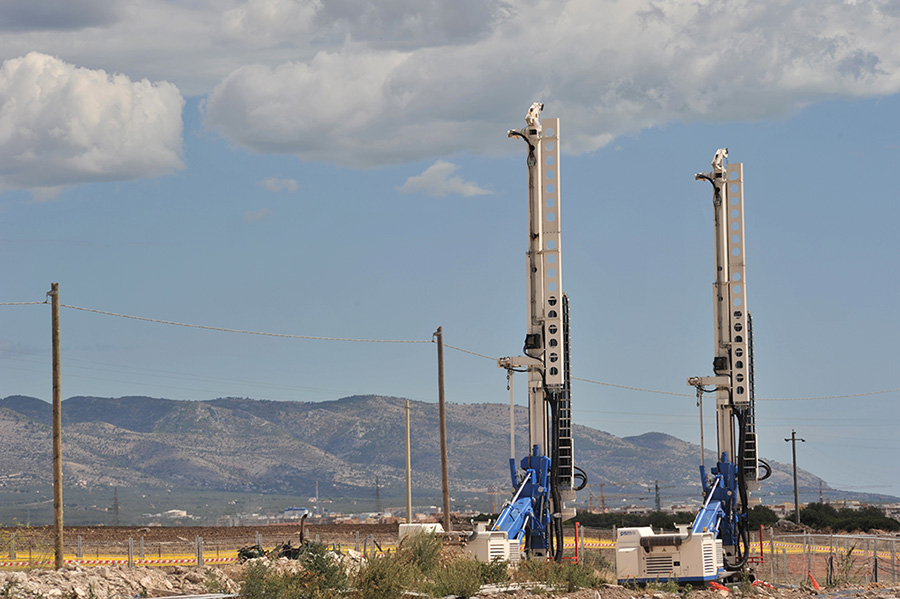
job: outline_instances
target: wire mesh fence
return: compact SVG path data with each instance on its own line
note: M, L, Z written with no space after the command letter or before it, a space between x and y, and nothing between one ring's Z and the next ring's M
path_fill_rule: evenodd
M764 532L762 544L757 538L755 557L756 572L759 577L778 583L789 584L808 584L814 581L821 585L863 585L876 582L896 584L900 578L897 555L899 538L893 535L863 534L815 534L811 533L776 535L770 533L768 537Z
M779 585L836 586L841 585L862 586L877 582L894 585L900 582L900 536L884 534L782 534L769 528L752 533L748 562L749 568L755 578ZM606 562L611 564L615 561L614 538L612 531L597 529L584 529L585 551L599 551Z

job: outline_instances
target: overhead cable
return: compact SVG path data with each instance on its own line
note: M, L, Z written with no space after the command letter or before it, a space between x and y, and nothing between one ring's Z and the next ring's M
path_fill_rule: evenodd
M206 330L271 337L329 341L336 341L370 343L387 343L420 344L432 343L430 340L395 340L329 337L265 332L218 327L177 322L116 313L69 305L60 304L60 307L92 313L161 324Z
M85 312L153 323L205 330L280 338L367 343L420 344L434 343L434 339L424 340L400 340L330 337L266 332L193 324L117 313L64 304L59 307ZM853 398L900 392L900 387L883 390L839 395L787 398L753 398L758 401L806 401ZM585 378L571 377L575 380L592 384L639 392L682 397L694 397L694 394L657 390L609 383ZM444 344L446 348L493 361L497 358L452 345ZM48 301L35 302L0 302L0 306L39 305L48 303Z

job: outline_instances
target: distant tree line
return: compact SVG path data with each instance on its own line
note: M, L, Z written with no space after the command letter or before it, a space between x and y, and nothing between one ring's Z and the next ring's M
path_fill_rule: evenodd
M846 532L880 530L893 532L900 531L900 522L889 517L879 508L872 506L859 509L843 508L837 509L829 504L811 503L800 510L801 523L817 530L845 531ZM640 514L579 512L575 518L563 524L573 527L575 522L583 526L605 529L648 526L658 530L674 530L676 524L692 524L695 514L688 512L678 512L674 513L654 512ZM772 526L780 520L773 510L763 505L756 505L748 511L748 518L750 529L755 530L762 526ZM474 520L495 520L498 515L482 514ZM786 519L794 522L794 514L790 513Z
M800 519L801 523L818 530L827 530L848 532L878 530L893 532L900 531L900 522L887 516L882 510L874 506L855 509L845 507L838 509L829 504L817 503L811 503L800 509ZM793 521L795 514L791 513L786 519Z

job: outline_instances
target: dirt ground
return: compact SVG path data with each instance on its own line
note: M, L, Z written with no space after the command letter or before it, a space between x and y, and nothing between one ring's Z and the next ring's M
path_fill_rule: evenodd
M103 597L168 596L202 592L212 570L229 582L229 588L238 590L243 568L235 563L209 567L127 568L123 566L86 567L73 565L63 571L39 570L0 573L0 588L12 580L16 581L17 597L24 599L61 596L54 589L62 590L66 597L85 597L85 589L104 590ZM65 551L70 554L75 553L79 536L84 556L127 553L129 538L136 544L141 540L148 554L162 553L191 552L198 536L203 538L205 555L233 556L239 548L256 543L257 534L261 535L265 548L287 541L298 543L301 529L298 525L231 527L74 527L65 529ZM900 587L887 584L816 590L806 586L799 588L775 587L759 584L751 588L732 587L729 591L697 588L677 593L665 592L655 585L639 588L627 588L616 585L605 585L600 588L564 592L539 588L529 589L512 586L484 588L478 597L485 599L529 599L533 597L579 599L721 599L729 596L762 599L803 599L809 597L824 599L843 599L853 597L865 599L900 599ZM311 525L306 527L305 536L329 544L338 544L346 551L365 539L374 539L384 546L397 543L398 524L343 524L339 525ZM53 552L53 531L51 527L0 528L0 557L9 552L11 539L20 559L28 552Z

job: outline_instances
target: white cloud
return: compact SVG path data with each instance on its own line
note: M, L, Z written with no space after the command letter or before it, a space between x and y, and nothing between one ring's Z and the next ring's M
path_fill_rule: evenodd
M280 43L295 36L309 36L318 3L314 0L250 0L224 12L221 20L220 33L224 38L238 42L244 41L263 46Z
M460 34L442 46L385 49L385 44L349 38L337 49L323 50L310 60L236 68L209 96L207 122L234 143L262 152L294 153L301 158L355 165L374 165L444 156L459 150L482 152L508 151L503 127L518 127L531 101L544 101L547 115L561 116L566 151L585 152L601 147L619 135L670 122L699 120L746 121L789 114L812 102L838 97L875 96L900 92L900 18L885 1L848 4L840 0L736 0L725 5L717 1L671 0L632 2L584 0L518 2L475 40ZM333 18L333 26L348 22L345 16Z
M451 176L458 169L457 165L438 159L434 164L426 169L422 174L410 177L399 189L402 193L412 193L419 192L434 196L461 195L465 197L490 194L490 191L480 187L474 183L466 181L458 176Z
M268 208L263 208L256 211L246 211L243 216L243 222L247 223L251 223L269 219L273 215L272 211Z
M297 180L291 179L283 179L272 177L257 182L258 185L264 189L271 192L277 192L286 191L292 193L296 192L298 188Z
M7 31L51 30L76 30L89 27L106 26L114 23L121 17L124 1L114 2L107 0L4 0L0 9L0 30Z
M4 61L0 68L0 178L6 187L37 188L52 188L81 182L123 180L160 176L181 168L182 118L183 98L175 86L165 82L133 81L124 75L75 67L51 56L33 52L23 57Z
M71 0L86 8L83 23L71 15L41 31L28 30L27 20L40 20L25 0L13 0L13 12L0 2L0 17L8 17L11 31L0 37L0 56L19 56L37 47L76 63L173 82L189 95L208 95L206 123L236 145L258 151L294 154L306 160L365 166L444 157L456 152L513 152L504 136L505 128L521 126L523 113L534 100L546 102L546 115L562 117L565 151L591 151L624 134L671 122L704 120L743 121L784 117L809 104L829 99L881 96L900 92L900 11L895 0L728 0L461 0L454 2L403 0L122 0L116 13L102 9L100 0ZM94 29L76 31L87 23Z

